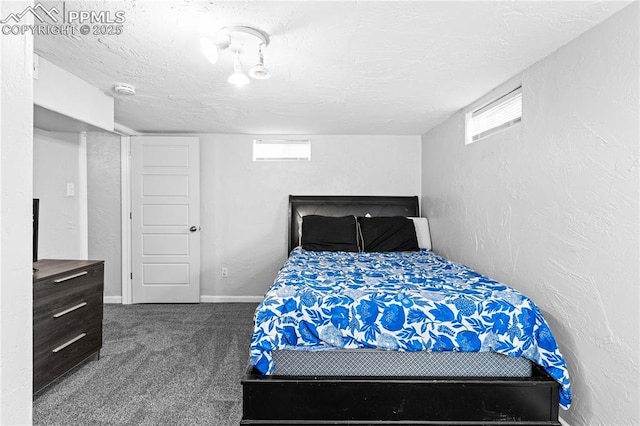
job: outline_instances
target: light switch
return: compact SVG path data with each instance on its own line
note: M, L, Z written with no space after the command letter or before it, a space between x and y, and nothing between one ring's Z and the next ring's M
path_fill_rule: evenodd
M66 196L70 197L75 196L75 187L74 183L67 183L66 186Z

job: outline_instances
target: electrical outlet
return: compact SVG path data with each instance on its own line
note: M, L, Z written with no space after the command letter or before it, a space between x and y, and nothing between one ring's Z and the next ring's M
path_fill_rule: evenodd
M221 276L224 278L228 278L229 274L229 271L227 267L222 267L221 272Z

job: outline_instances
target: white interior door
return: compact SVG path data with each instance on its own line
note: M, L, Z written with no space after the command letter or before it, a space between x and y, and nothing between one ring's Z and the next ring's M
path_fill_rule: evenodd
M198 303L200 294L200 242L199 139L195 137L140 136L131 138L131 198L132 214L131 218L132 248L132 303Z

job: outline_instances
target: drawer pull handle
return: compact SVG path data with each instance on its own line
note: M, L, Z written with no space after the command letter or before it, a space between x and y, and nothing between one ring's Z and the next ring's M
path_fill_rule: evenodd
M88 271L85 271L69 276L55 280L54 279L54 283L59 283L73 279L84 275L88 274Z
M72 344L85 337L87 333L81 333L81 334L52 350L53 353L56 353L67 347Z
M70 308L53 315L53 318L58 318L76 310L83 307L87 305L87 302L83 302Z

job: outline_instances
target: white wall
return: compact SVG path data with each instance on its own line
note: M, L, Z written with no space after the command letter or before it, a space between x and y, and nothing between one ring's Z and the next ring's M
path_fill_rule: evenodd
M312 140L312 162L252 162L252 140L261 136L239 135L200 135L201 169L202 266L201 277L201 294L205 296L226 296L234 298L250 296L261 298L287 256L287 229L288 195L418 195L420 191L420 136L303 136ZM229 278L221 278L222 266L229 268ZM229 300L222 297L214 300Z
M32 64L33 38L28 32L25 36L0 35L0 153L0 425L26 425L31 423L32 413L32 260L31 254L32 170L33 97L32 82ZM0 3L0 16L7 16L10 12L18 13L31 2ZM32 18L28 15L22 23L32 23Z
M38 254L40 259L81 259L85 257L84 248L86 246L87 232L85 227L86 221L81 218L86 208L86 201L82 195L83 183L87 179L82 174L81 162L86 163L85 151L81 146L79 133L49 132L34 128L33 149L33 197L40 199L39 245ZM67 196L67 183L73 183L75 196Z
M573 385L574 401L572 408L560 415L574 426L598 424L629 425L639 422L639 307L639 122L638 99L639 82L638 33L639 6L636 2L523 72L523 120L520 126L465 147L463 111L423 136L422 191L423 211L430 219L434 250L524 291L538 303L552 327L568 363Z
M88 132L87 137L88 234L88 245L89 259L105 260L104 293L106 300L120 302L121 292L121 222L120 149L120 137L112 133L104 132Z

